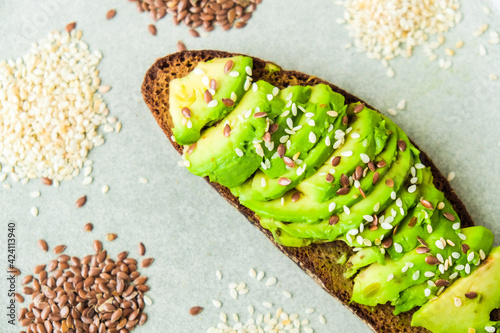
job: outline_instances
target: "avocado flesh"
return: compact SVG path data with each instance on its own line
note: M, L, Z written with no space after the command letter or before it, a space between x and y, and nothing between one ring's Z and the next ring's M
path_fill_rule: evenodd
M349 194L342 196L338 195L331 199L323 202L318 202L303 192L298 202L291 202L291 197L294 192L290 191L284 194L282 198L266 201L256 200L249 194L253 193L252 188L252 178L237 189L231 189L233 194L238 197L241 203L245 206L253 210L259 217L272 219L280 221L295 222L305 222L310 223L329 218L332 215L342 210L344 205L349 207L355 203L363 199L358 189L353 186ZM389 147L381 153L386 159L387 167L376 169L381 175L378 183L383 185L386 180L396 174L399 168L400 173L404 173L404 170L409 170L408 161L403 162L399 157L404 155L404 159L409 158L411 153L409 149L398 155L396 147L397 140L391 139L388 142ZM368 183L372 183L373 173L370 171L367 176L362 178L360 182L362 188L366 188L370 197L369 191L371 188ZM397 166L388 178L383 177L392 166L391 161L396 158L399 161ZM407 138L402 131L396 128L398 134L409 143ZM352 125L354 131L359 128L356 124L359 120L364 118L359 117ZM301 185L309 179L304 179L296 189L304 189ZM359 114L376 112L366 109ZM385 198L389 198L391 191L386 191ZM402 182L394 178L395 186ZM348 165L347 158L344 158L344 165ZM321 176L321 182L325 182L325 177ZM331 205L335 205L335 209L330 211ZM349 158L358 161L354 155ZM356 165L352 165L351 169L354 169ZM396 157L388 157L396 155ZM309 178L316 177L314 175ZM404 168L402 164L406 165Z
M498 308L500 303L500 285L497 280L500 275L500 247L493 249L482 265L466 278L460 278L443 292L439 297L431 299L416 312L413 316L412 325L425 327L434 333L463 332L468 332L469 328L473 328L477 333L486 332L486 327L491 327L495 328L500 327L500 322L495 322L490 320L490 312L494 309ZM479 295L474 299L465 298L465 294L472 291ZM455 306L455 297L459 298L462 303L460 307ZM442 318L446 321L444 322L438 318Z
M333 139L336 127L340 125L344 114L343 107L343 98L340 94L334 93L327 85L318 85L311 88L310 98L305 107L306 113L301 112L296 118L301 119L293 125L300 127L295 134L289 135L290 147L286 152L285 156L293 158L295 154L300 153L299 157L301 161L296 160L293 168L284 168L284 172L273 178L264 171L258 171L250 181L252 186L243 187L241 191L237 189L232 190L238 193L240 200L244 201L248 199L260 201L272 200L278 198L301 182L301 180L313 173L317 167L325 162L333 151ZM288 178L292 182L285 186L278 184L281 178ZM278 165L284 166L283 160L276 155L276 159L271 160L271 170L276 160L280 161ZM338 115L334 117L328 116L327 111L338 110ZM315 139L312 143L309 137L310 133L314 133ZM310 121L314 121L314 126L309 125ZM281 138L281 133L278 133L277 138ZM305 117L310 114L315 116ZM276 170L272 174L277 174Z
M343 211L338 214L339 222L332 226L327 219L319 222L309 223L305 222L293 223L285 223L278 221L274 221L282 230L295 237L302 238L309 238L322 241L332 241L354 229L358 229L361 223L363 223L365 215L372 215L385 208L390 204L392 200L390 196L393 189L397 191L407 178L407 173L403 170L409 170L412 164L412 154L410 150L406 148L405 152L398 152L398 158L384 176L379 181L382 186L376 186L372 193L362 200L351 206L348 215L343 206L343 202L351 199L349 195L336 197L333 201L337 202L337 206ZM386 179L393 179L394 183L394 188L385 185ZM304 204L299 201L295 203L292 203L290 209L295 205ZM379 211L374 211L377 205L379 206ZM328 202L326 202L326 207L328 210Z
M198 176L209 176L210 180L228 187L238 186L254 173L260 165L262 158L256 151L253 140L260 140L266 131L266 117L258 118L253 117L257 110L268 113L268 116L273 117L280 109L283 103L278 99L268 100L267 95L271 93L274 87L265 81L256 82L257 91L251 90L246 93L237 106L227 117L216 126L210 127L203 132L201 137L197 142L193 152L184 155L186 160L190 163L188 170ZM227 123L231 126L231 131L228 137L224 137L224 129ZM236 149L240 149L244 156L238 156Z
M387 256L385 265L375 263L362 270L356 277L352 299L361 304L372 306L389 302L396 306L396 313L409 310L426 302L422 298L429 299L424 293L425 288L430 288L432 293L436 293L439 287L428 287L426 280L436 281L441 278L449 281L450 275L457 272L456 267L467 263L467 256L460 251L460 241L454 246L449 245L443 250L432 247L429 241L430 254L436 256L439 252L446 260L455 252L460 253L460 258L452 260L453 264L442 274L438 265L429 265L424 261L428 254L419 254L414 250L407 252L398 260L394 260ZM489 230L483 227L471 227L462 230L469 241L470 250L478 254L481 249L487 254L491 248L493 240L493 235ZM451 236L455 232L451 227L450 221L441 219L439 223L449 230L440 233L445 237ZM436 275L427 277L425 272L431 272ZM439 234L442 230L436 229L433 233ZM388 281L388 277L392 274L393 278ZM411 266L403 270L410 262ZM479 255L475 259L477 264ZM417 294L420 290L422 294Z
M353 173L355 168L359 165L366 167L366 165L361 159L360 154L366 154L373 161L384 147L388 137L387 131L396 132L396 127L392 124L387 124L386 130L386 123L379 114L366 108L355 117L358 118L349 125L353 129L348 133L344 143L325 164L318 169L315 174L301 182L297 187L300 192L318 202L323 202L337 196L336 192L340 189L340 178L342 174L349 176ZM394 134L387 145L387 148L380 160L385 160L388 165L384 168L377 170L380 174L386 171L395 157L397 139ZM366 184L362 188L367 194L370 190L372 186L373 173L371 173L363 178ZM325 179L325 175L333 172L335 179L332 183L328 183ZM332 159L337 156L341 157L340 163L337 167L332 167ZM352 156L348 157L341 155L352 151ZM353 135L360 135L356 139Z
M265 162L259 169L271 178L277 177L287 171L286 165L281 157L279 157L277 153L277 147L281 144L280 139L288 134L289 129L287 124L289 118L296 124L296 118L301 115L300 108L304 108L311 95L311 87L294 86L283 89L278 96L285 102L285 109L274 119L274 123L278 126L275 132L271 134L271 143L265 143L265 147L264 151L265 155ZM292 158L288 151L284 155L290 158ZM267 163L271 164L269 167ZM291 111L294 110L295 114Z
M225 59L216 59L206 62L200 62L193 71L184 77L172 80L169 84L170 89L169 94L169 110L173 124L173 132L176 142L182 145L187 145L196 142L201 136L202 129L222 119L233 110L234 106L228 107L222 102L222 98L230 99L233 92L236 96L235 106L245 92L244 86L247 79L246 67L253 68L253 61L251 57L237 56L234 57ZM205 91L209 88L211 78L217 82L217 87L213 95L213 99L218 101L217 106L213 107L209 107L204 98ZM236 77L224 73L224 66L229 59L233 61L233 66L230 72L237 72L240 74ZM191 113L190 119L183 115L182 110L185 107L189 108ZM187 125L189 120L191 127Z

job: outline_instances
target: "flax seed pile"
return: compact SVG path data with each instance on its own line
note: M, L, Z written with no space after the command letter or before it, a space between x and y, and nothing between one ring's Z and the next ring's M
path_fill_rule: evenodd
M95 147L105 143L104 133L121 131L121 123L114 117L108 117L109 112L102 96L111 87L102 85L97 68L102 57L99 51L90 51L88 45L81 40L82 32L68 28L65 32L54 31L45 39L33 44L28 54L17 59L0 62L0 181L3 182L9 174L12 182L25 183L32 179L45 177L51 181L69 180L78 175L83 168L87 168L84 183L90 184L93 180L90 176L92 161L88 159L88 153Z
M172 15L174 24L178 25L182 23L191 28L190 33L193 37L200 37L199 32L195 29L200 27L207 32L213 31L216 25L220 25L225 31L234 27L239 29L245 27L248 21L262 0L161 0L128 0L136 3L138 12L148 12L154 21L158 21L168 14ZM157 30L153 24L148 27L151 34L156 35Z
M81 333L101 333L106 332L127 333L146 322L147 316L144 310L147 305L152 305L152 300L144 294L150 289L146 283L148 279L137 270L139 264L137 260L129 257L127 252L122 252L118 255L116 260L110 258L100 241L96 240L93 244L95 254L80 258L75 256L71 257L62 253L67 249L65 245L54 246L53 251L58 257L47 264L38 265L33 269L34 274L25 276L22 280L24 294L31 297L31 302L28 307L21 308L18 313L18 322L26 329L22 333L60 332ZM42 251L47 252L49 248L47 243L43 240L38 240L38 246ZM152 258L143 259L140 265L144 268L149 267L154 262ZM145 246L141 243L138 247L139 255L145 255ZM15 298L19 303L24 303L24 297L20 294L16 294Z

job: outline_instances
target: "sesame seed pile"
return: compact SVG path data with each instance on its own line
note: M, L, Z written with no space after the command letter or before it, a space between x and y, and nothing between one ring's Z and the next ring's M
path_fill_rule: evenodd
M281 306L268 300L266 300L259 304L248 304L247 309L247 319L243 320L243 315L236 313L228 314L230 304L236 302L243 302L246 294L248 294L251 288L264 288L269 291L270 295L281 287L277 285L278 279L272 276L266 277L265 271L258 271L250 267L249 274L251 287L244 282L232 282L228 285L230 299L225 301L226 305L220 300L216 299L212 300L212 304L216 309L220 309L219 316L219 322L215 325L208 328L207 333L250 332L248 333L273 332L310 333L314 332L313 328L316 323L326 325L326 319L323 314L313 315L316 311L314 308L306 308L303 314L285 312ZM280 292L282 298L289 301L293 296L289 291L282 289ZM196 306L190 309L190 314L197 315L203 311L203 307ZM223 280L223 275L221 271L216 271L216 276L218 280Z
M49 34L47 38L33 44L29 53L17 59L0 62L0 161L1 167L0 180L4 181L9 173L13 182L26 183L31 179L44 177L56 181L69 180L78 175L84 166L90 167L93 162L87 158L91 149L104 143L104 136L99 129L105 132L121 131L121 123L114 117L107 117L109 112L101 94L109 90L109 86L102 86L97 67L102 57L100 51L91 52L87 44L81 40L82 31L61 32L55 31ZM91 170L85 175L89 178Z
M462 14L458 11L459 5L457 0L420 1L416 0L379 1L375 0L346 0L336 2L345 8L344 19L338 21L342 24L346 23L350 35L354 40L355 46L359 49L367 52L369 58L390 60L400 55L410 57L414 47L423 44L433 35L445 33L462 19Z

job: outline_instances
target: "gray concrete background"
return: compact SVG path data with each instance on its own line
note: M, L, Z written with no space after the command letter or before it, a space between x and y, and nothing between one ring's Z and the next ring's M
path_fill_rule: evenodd
M17 266L26 274L37 264L49 261L54 255L39 251L35 242L41 238L47 240L51 248L58 244L68 244L66 254L83 256L92 252L92 239L101 239L112 255L128 249L133 255L140 240L146 244L148 255L156 259L153 265L143 271L150 279L152 306L147 307L148 323L135 332L203 332L219 322L218 310L211 303L212 298L221 300L226 314L238 313L243 320L247 318L247 304L253 304L258 311L263 311L262 302L269 301L290 313L296 312L309 319L316 332L370 332L369 328L325 292L279 251L203 181L177 165L180 158L172 148L142 101L140 87L144 73L157 58L176 51L176 41L183 40L189 49L218 49L249 54L275 62L286 69L294 69L323 78L358 96L383 111L395 106L404 97L408 107L393 118L431 157L444 174L454 171L457 177L451 183L477 223L493 229L496 235L500 234L499 175L500 155L500 82L487 79L490 72L500 76L500 46L489 46L488 37L474 38L472 34L482 23L490 23L490 29L500 31L500 22L496 12L486 16L481 7L487 2L462 2L465 21L446 35L446 46L453 46L457 40L464 40L465 45L452 59L452 68L447 71L439 69L437 62L430 63L418 48L412 58L395 60L392 64L397 76L387 79L384 67L362 54L342 48L350 41L345 28L334 23L344 12L331 1L264 0L245 29L226 32L219 29L199 39L192 38L185 26L173 26L170 16L158 23L158 37L148 34L149 15L138 15L135 6L124 0L43 0L0 1L0 59L16 58L27 53L31 43L43 38L52 30L61 29L74 20L92 50L100 50L104 56L100 66L102 82L113 87L105 96L111 115L117 116L123 124L123 132L106 136L106 144L93 150L90 155L94 162L94 184L83 186L81 176L56 188L43 186L39 180L7 189L0 187L0 267L6 266L6 247L7 221L14 220L17 226ZM3 275L0 279L0 333L20 331L6 324L6 285ZM278 278L278 285L268 288L249 277L248 272L252 266ZM236 301L230 300L228 285L232 282L247 282L250 292ZM84 193L90 198L83 209L75 209L73 202ZM205 306L205 312L192 318L187 311L194 305ZM112 21L105 21L106 11L116 7L118 14ZM95 225L94 232L85 234L81 227L89 221ZM104 241L107 232L116 232L119 238L112 243ZM478 50L480 42L488 48L488 56L481 57ZM39 207L40 213L36 219L29 213L32 206ZM42 196L33 200L28 193L40 189ZM318 314L325 314L327 325L319 325ZM99 189L106 184L110 186L109 194L102 195ZM222 270L223 281L216 280L215 270ZM282 296L283 289L294 294L289 300ZM317 311L309 316L303 313L309 306ZM149 184L140 184L138 177L148 177Z

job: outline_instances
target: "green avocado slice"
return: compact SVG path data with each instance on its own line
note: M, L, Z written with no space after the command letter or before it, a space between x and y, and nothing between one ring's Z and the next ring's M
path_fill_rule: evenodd
M216 59L206 62L201 62L187 76L169 81L169 110L173 123L172 130L176 142L182 145L192 144L200 138L202 129L222 119L233 110L250 85L253 62L252 58L243 56L237 56L230 58ZM207 90L214 102L208 104L205 96ZM232 61L231 71L226 74L225 69L227 63ZM224 103L223 99L231 100L234 105L228 106ZM213 84L212 79L215 83L215 90ZM189 114L185 109L189 109Z
M268 95L272 93L275 87L264 81L258 81L252 89L246 93L233 112L217 125L209 128L203 132L202 136L192 148L188 149L184 156L189 164L188 170L198 176L209 176L210 180L228 187L238 186L254 173L259 167L263 157L256 152L256 148L253 142L261 139L265 132L267 124L266 117L254 117L255 114L265 112L269 118L277 114L282 107L283 102L279 99L269 100ZM227 126L231 129L227 138L224 133Z
M398 158L380 181L381 186L376 186L370 195L348 208L349 202L354 199L350 195L339 196L329 201L320 204L305 196L297 202L291 203L291 193L284 197L282 205L275 200L266 202L242 201L242 204L255 211L259 217L276 219L274 221L282 230L294 237L311 239L323 241L332 241L345 234L350 230L359 228L366 215L371 215L389 206L392 200L391 193L398 190L408 177L408 172L413 162L413 152L409 149L398 152ZM339 223L330 226L329 219L319 221L313 217L308 222L284 223L278 220L277 214L286 215L284 221L293 222L297 215L296 208L307 212L306 207L312 208L316 215L329 215L333 212L343 210L339 215ZM388 179L392 179L394 183L393 187L386 186L385 183ZM410 146L408 139L405 135L405 142ZM272 203L274 210L269 209ZM308 221L302 216L303 221Z
M300 116L298 124L289 123L288 133L295 133L291 135L287 135L283 138L289 138L290 143L285 156L292 157L299 152L301 160L293 159L294 166L287 167L284 173L274 178L269 177L265 172L258 171L250 181L252 185L233 190L233 193L237 193L242 201L249 199L260 201L270 200L280 197L289 190L295 187L300 181L314 172L318 166L324 163L333 151L333 143L334 129L343 126L341 120L346 111L343 107L343 96L333 92L329 86L323 85L319 85L311 87L311 95L305 109L305 113ZM334 111L338 114L334 116L327 115L328 111ZM297 129L296 133L292 129Z
M447 246L447 252L439 252L431 248L431 254L441 253L445 259L454 258L454 252L461 256L457 259L450 259L454 262L447 269L442 271L440 266L427 264L426 258L429 254L419 253L416 249L406 253L396 261L386 256L386 265L374 263L363 270L355 279L354 291L352 299L361 304L372 306L389 302L396 306L395 314L410 310L414 307L422 304L441 288L435 284L438 280L451 282L459 276L457 268L461 269L460 265L466 265L468 260L467 255L459 254L457 247ZM479 264L480 258L479 252L483 251L483 257L490 251L493 240L493 235L489 230L483 227L470 227L462 230L467 239L474 239L470 246L470 253L478 254L470 261ZM440 225L449 226L451 222L441 220ZM429 289L426 295L425 289ZM436 229L436 233L440 232ZM431 283L425 281L432 281Z
M381 152L384 147L389 136L388 132L396 133L396 126L391 122L383 119L381 115L374 111L365 107L362 112L356 114L345 142L325 164L319 168L315 174L298 184L297 189L314 200L320 202L328 200L336 196L338 191L341 187L340 180L342 174L348 176L352 174L358 165L365 167L367 161L363 162L361 155L365 155L364 158L374 161L376 156ZM391 135L392 139L388 141L387 148L379 159L389 164L384 168L377 170L379 174L385 172L391 163L395 159L397 144L397 135ZM370 190L372 185L373 173L366 177L364 189L366 194ZM326 181L325 177L328 173L332 174L336 179L330 183ZM340 164L334 168L331 161L336 157L340 157ZM339 140L344 140L343 132L337 132L335 137Z
M307 86L293 86L285 88L281 91L279 97L285 102L285 110L274 119L275 127L271 134L271 142L264 142L265 148L265 158L260 168L261 171L271 178L277 177L285 173L287 169L283 159L278 156L277 151L278 146L281 144L280 139L287 135L287 131L289 131L287 123L292 122L297 124L296 118L301 116L302 112L297 111L305 107L311 95L311 87ZM285 156L292 158L288 151Z
M430 300L424 305L413 315L412 326L419 326L424 327L435 333L462 332L475 332L479 333L488 332L496 332L496 329L500 327L500 322L490 320L490 312L499 307L500 301L500 285L497 280L500 275L500 247L493 249L482 265L469 276L465 278L460 278L437 297ZM465 295L476 296L471 299ZM436 319L436 314L440 315Z

